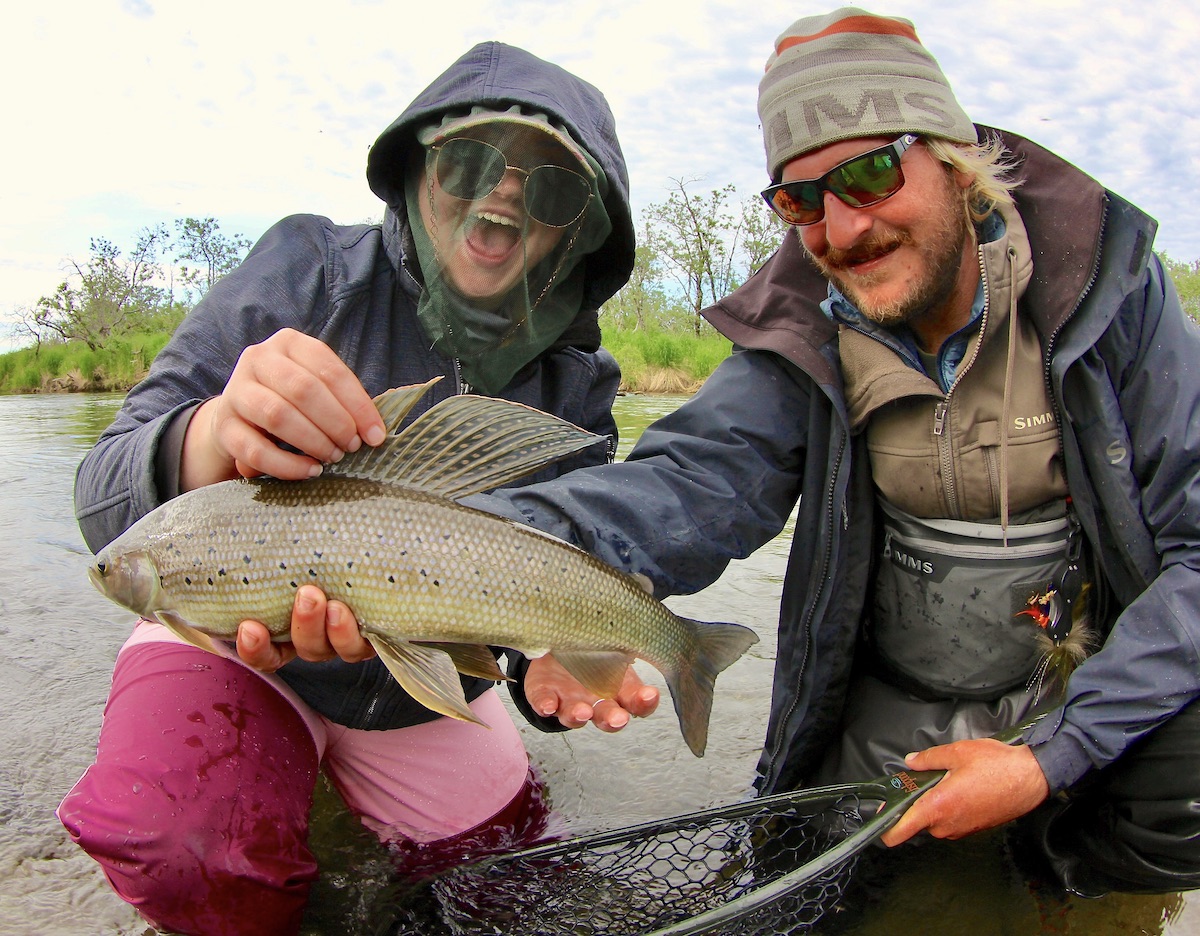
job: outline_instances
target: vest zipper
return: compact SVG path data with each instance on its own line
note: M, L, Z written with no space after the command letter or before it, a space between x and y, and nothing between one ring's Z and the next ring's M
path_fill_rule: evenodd
M942 487L949 519L962 519L954 467L952 434L949 430L951 397L959 384L979 356L985 336L990 309L990 295L982 247L977 250L981 278L984 288L984 301L975 348L970 359L959 368L958 374L942 400L935 405L933 431L936 441L939 465L942 473Z

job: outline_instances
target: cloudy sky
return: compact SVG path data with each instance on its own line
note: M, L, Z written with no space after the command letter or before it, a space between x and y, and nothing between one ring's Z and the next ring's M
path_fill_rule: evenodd
M628 162L636 212L665 198L674 178L691 182L698 193L734 182L740 201L767 183L755 107L758 80L775 36L797 18L833 8L807 0L612 0L587 5L550 0L453 0L442 5L405 0L328 0L320 4L250 0L44 0L8 11L0 41L0 78L6 91L0 165L0 331L16 310L55 290L68 258L86 260L91 237L105 237L127 250L144 226L186 217L216 217L224 234L255 238L279 217L298 212L320 213L346 223L379 218L382 208L363 180L366 152L375 137L431 79L477 41L494 38L521 46L590 80L609 97ZM972 119L1022 133L1060 153L1159 219L1158 248L1181 260L1200 259L1200 64L1200 5L1188 0L892 0L865 4L870 11L908 17L939 61Z

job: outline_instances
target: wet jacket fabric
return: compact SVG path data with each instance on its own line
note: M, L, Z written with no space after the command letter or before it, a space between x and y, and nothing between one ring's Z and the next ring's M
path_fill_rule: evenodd
M98 551L141 517L178 492L178 469L186 423L199 404L223 391L242 350L287 327L317 337L332 347L373 395L393 387L444 377L416 407L410 419L459 390L457 362L434 353L415 316L420 282L406 227L402 186L391 192L382 173L416 143L413 134L436 114L482 104L520 104L560 120L600 164L609 182L605 205L614 224L600 264L590 255L584 309L553 348L525 366L498 395L542 409L616 441L616 428L610 410L621 377L615 359L599 345L598 309L625 281L633 263L634 235L629 209L627 173L608 106L600 92L561 69L513 47L486 42L474 48L440 77L379 139L390 160L372 160L372 186L390 194L382 224L343 226L313 215L297 215L282 220L263 235L240 266L218 282L187 317L79 468L75 491L77 515L87 546ZM334 721L358 729L396 728L437 717L404 693L377 659L358 664L295 661L278 672L310 705ZM525 480L545 480L573 468L608 461L604 445L596 445ZM493 683L464 677L468 698L475 698Z
M867 596L876 521L864 434L851 432L839 363L837 327L819 308L828 286L806 259L797 238L789 235L781 248L749 282L706 312L706 318L738 346L693 399L648 430L625 462L485 498L480 503L573 541L619 567L649 576L659 596L700 590L718 577L730 559L745 556L775 536L799 501L782 596L770 718L758 773L762 793L804 784L836 730ZM1064 161L1018 136L1002 134L1020 161L1017 207L1030 236L1033 276L1020 302L1019 314L1035 323L1061 435L1065 472L1075 507L1113 600L1106 643L1070 678L1065 704L1026 736L1054 791L1064 790L1093 768L1102 768L1200 694L1200 336L1151 250L1156 222Z

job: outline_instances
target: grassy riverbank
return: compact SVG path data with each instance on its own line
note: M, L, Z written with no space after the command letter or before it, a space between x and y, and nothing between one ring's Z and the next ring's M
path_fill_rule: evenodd
M145 376L154 357L170 338L169 332L116 338L95 352L82 343L45 344L0 355L0 393L77 392L126 391ZM701 337L687 332L624 332L605 330L605 344L621 364L623 373L622 390L646 393L689 393L694 391L730 352L730 342L708 329Z

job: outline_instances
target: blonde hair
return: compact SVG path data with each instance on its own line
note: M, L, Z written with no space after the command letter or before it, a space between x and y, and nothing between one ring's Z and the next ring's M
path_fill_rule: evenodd
M1017 162L998 136L989 134L978 144L965 144L934 137L924 137L923 141L931 154L950 169L963 173L971 180L965 197L967 216L973 225L980 223L1000 207L1014 208L1013 192L1022 182L1010 175Z

